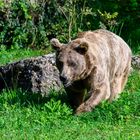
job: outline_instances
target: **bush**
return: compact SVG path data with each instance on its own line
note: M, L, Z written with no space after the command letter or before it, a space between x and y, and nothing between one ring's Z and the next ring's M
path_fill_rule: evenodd
M126 2L117 1L113 1L109 0L105 2L102 0L55 0L51 1L51 0L46 1L42 0L14 0L8 1L4 0L0 0L0 49L4 48L9 49L14 48L14 49L27 47L34 48L48 48L49 44L49 40L54 37L57 37L61 41L65 42L76 36L77 32L81 31L92 30L99 28L105 28L114 32L122 36L130 43L134 42L138 43L140 37L133 38L135 32L136 30L139 37L139 23L138 25L139 15L140 10L138 0L126 0ZM132 26L135 24L137 26Z
M48 40L45 33L42 15L44 11L43 7L36 6L30 5L32 4L28 2L23 0L15 0L10 3L6 4L5 6L1 7L1 12L3 16L1 21L0 24L0 30L2 31L0 35L0 41L5 45L7 49L12 48L19 48L27 47L27 46L32 48L37 47L42 48L46 47ZM36 10L36 12L33 11Z

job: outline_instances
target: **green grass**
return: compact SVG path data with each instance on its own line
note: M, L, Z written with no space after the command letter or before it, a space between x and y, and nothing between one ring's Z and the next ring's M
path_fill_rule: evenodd
M132 50L133 52L133 54L138 55L140 55L140 45L136 45L138 46L134 46Z
M38 95L33 95L29 93L25 93L20 90L4 90L0 95L0 139L5 140L21 140L25 139L30 140L36 139L34 140L139 140L140 138L140 75L138 71L134 71L130 76L126 87L124 91L121 95L119 99L111 103L105 102L102 103L98 106L91 112L82 114L79 116L73 115L72 110L65 100L66 97L64 93L58 93L55 91L51 91L49 98L43 98ZM25 56L35 56L34 54L38 55L41 53L35 53L31 51ZM13 52L13 56L9 59L14 60L14 56L20 52ZM24 53L23 56L19 55L16 59L17 60L24 58ZM9 62L8 58L0 63L3 64ZM7 52L7 58L9 56ZM0 57L1 60L1 54Z
M25 58L37 56L42 55L47 53L47 51L43 50L38 50L24 49L18 49L15 51L16 50L12 50L6 51L7 50L0 51L0 65L4 65L4 64L13 62L14 61L20 60Z

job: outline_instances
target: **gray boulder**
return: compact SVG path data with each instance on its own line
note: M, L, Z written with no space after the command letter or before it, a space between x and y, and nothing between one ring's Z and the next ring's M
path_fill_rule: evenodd
M3 66L0 67L0 91L5 88L16 88L18 87L23 89L24 90L29 91L34 93L38 93L42 95L43 96L47 96L49 92L52 88L57 90L61 89L62 85L62 84L59 78L59 72L55 65L55 54L47 54L49 55L40 56L35 58L31 58L23 60L16 62Z
M140 70L140 56L132 56L132 67Z

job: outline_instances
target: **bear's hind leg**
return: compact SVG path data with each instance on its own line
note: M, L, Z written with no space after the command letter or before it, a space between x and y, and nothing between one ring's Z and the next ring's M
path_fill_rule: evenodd
M130 70L130 66L129 64L120 76L116 76L111 84L110 89L111 87L111 95L109 99L109 101L111 101L118 98L120 93L123 91L124 87L126 84Z
M110 102L117 98L118 98L118 94L121 93L122 89L121 85L122 81L122 76L118 77L115 77L112 83L111 84L110 89L111 87L111 93L109 99Z

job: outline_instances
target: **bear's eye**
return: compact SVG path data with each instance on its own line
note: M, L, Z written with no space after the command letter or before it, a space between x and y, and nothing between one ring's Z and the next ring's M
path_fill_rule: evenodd
M58 66L59 70L63 69L63 63L64 62L60 61L55 62L57 63L57 68Z
M72 67L76 67L76 63L73 61L71 61L67 64Z
M63 66L63 62L61 61L60 60L59 64L62 69Z

